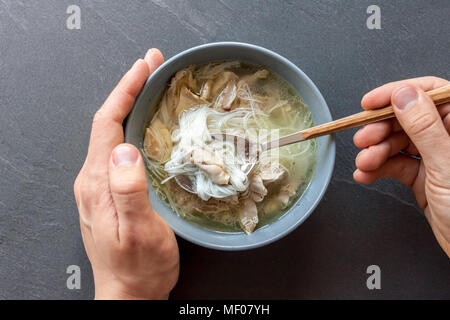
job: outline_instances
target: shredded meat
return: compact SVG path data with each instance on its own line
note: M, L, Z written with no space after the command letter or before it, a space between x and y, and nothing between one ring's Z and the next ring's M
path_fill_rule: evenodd
M239 221L241 226L246 233L249 234L253 232L259 220L258 217L257 209L256 205L254 201L250 199L244 199L241 204L239 208Z
M198 166L213 182L220 185L224 185L228 184L230 179L230 175L226 172L224 164L222 159L215 157L215 155L206 150L201 148L195 148L191 153L191 162Z

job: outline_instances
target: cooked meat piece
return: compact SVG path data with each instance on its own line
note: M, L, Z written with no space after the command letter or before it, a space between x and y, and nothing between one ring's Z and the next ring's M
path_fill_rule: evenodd
M200 212L208 214L211 213L218 213L227 211L231 210L228 204L224 202L220 202L216 200L212 199L208 201L206 201L200 200L192 203L192 207Z
M259 174L262 180L265 184L274 182L282 180L285 176L286 175L286 171L282 168L280 166L278 162L274 160L269 163L268 166L261 168Z
M263 181L260 175L258 174L253 174L250 178L250 182L249 191L248 196L249 194L249 198L256 202L261 202L267 194L267 190L264 185Z
M223 160L221 158L217 157L211 152L200 147L195 147L191 152L191 159L193 163L200 164L207 164L216 165L224 169L225 167Z
M236 81L234 80L230 80L217 98L215 105L216 108L228 111L232 109L233 102L235 101L237 93Z
M252 191L265 195L267 194L267 190L264 185L261 177L259 174L255 174L254 176L253 174L250 180L250 188L248 188Z
M227 173L220 167L216 165L197 164L198 167L210 178L212 182L218 185L225 185L229 184L230 179L230 175Z
M298 186L298 184L290 183L289 184L282 186L278 195L277 194L277 198L280 202L282 206L282 208L285 208L289 202L290 197L292 197L296 193Z
M203 85L200 91L200 98L204 100L209 100L212 88L213 82L212 80L207 80Z
M257 203L258 203L263 201L265 196L261 194L255 192L251 192L250 190L249 194L249 198L256 202Z
M269 71L266 69L263 69L256 71L254 74L250 75L243 76L241 80L239 81L242 81L246 83L250 86L253 86L257 80L262 79L266 79L269 74Z
M165 125L157 118L156 118L146 130L143 147L144 147L144 151L147 156L152 159L159 162L163 162L169 159L172 149L172 144L171 135L169 131Z
M238 210L239 214L239 221L241 226L246 233L249 234L253 232L259 220L258 217L257 209L256 205L254 201L250 199L246 199L242 200L241 205Z
M213 154L205 149L199 148L195 148L191 153L191 162L197 166L211 179L213 183L220 185L224 185L228 184L230 179L230 175L226 172L224 163L223 163L222 159L218 158Z
M225 198L219 199L217 199L217 200L225 202L230 204L235 205L239 204L239 199L238 195L231 195L233 196L229 196Z
M197 92L198 88L197 83L193 76L193 72L194 68L190 67L185 69L178 71L172 79L170 83L169 88L165 96L167 97L166 101L167 107L170 112L174 113L179 103L181 90L184 86L185 87L192 92Z
M185 86L184 85L181 89L178 104L175 111L176 116L178 117L181 112L195 106L203 104L207 104L208 102L202 99L198 96L192 92Z
M228 211L230 210L230 206L227 202L221 201L218 199L212 199L205 201L190 193L182 189L171 179L167 184L168 188L177 195L174 199L177 205L183 208L187 212L192 213L196 210L205 213L218 213Z
M232 81L238 82L238 78L237 76L234 72L228 71L224 71L226 72L221 73L214 81L211 92L212 96L210 97L214 98L218 96L231 80Z
M264 205L264 211L269 214L273 213L285 208L288 204L291 197L294 196L297 191L300 182L291 182L281 187L279 193L275 195L266 201Z

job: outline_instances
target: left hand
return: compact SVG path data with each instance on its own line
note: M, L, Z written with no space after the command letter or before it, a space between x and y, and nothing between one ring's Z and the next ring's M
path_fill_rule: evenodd
M132 108L136 98L148 77L163 63L163 56L159 50L151 48L144 59L139 59L125 75L95 115L92 128L87 158L74 184L74 192L80 216L80 223L83 240L94 273L95 299L166 299L177 281L179 272L179 255L176 239L172 231L162 218L151 207L148 196L148 187L143 160L138 150L133 145L123 144L124 140L122 122Z

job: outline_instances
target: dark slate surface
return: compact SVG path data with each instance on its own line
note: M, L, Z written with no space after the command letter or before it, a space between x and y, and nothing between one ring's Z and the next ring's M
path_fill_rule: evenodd
M449 79L450 5L449 0L423 1L376 1L382 11L382 30L366 29L366 9L373 1L357 0L335 1L124 1L34 1L1 0L0 5L0 178L0 298L88 299L93 297L93 284L90 266L84 251L79 229L78 216L72 192L73 181L84 160L87 149L91 118L120 77L149 47L159 47L167 58L194 45L223 40L249 42L274 50L291 60L310 76L322 92L335 119L359 111L359 100L366 91L385 82L422 75L436 75ZM382 181L370 186L361 186L352 181L356 148L352 145L352 130L338 134L336 167L328 192L315 212L302 226L285 238L269 246L252 251L232 253L208 250L179 239L181 254L181 277L171 297L178 299L185 298L388 298L450 298L450 261L439 247L408 189L392 181ZM81 6L82 21L81 30L66 30L66 9L71 3ZM373 264L380 265L382 274L382 290L366 289L366 267ZM82 290L67 290L65 269L72 264L81 266Z

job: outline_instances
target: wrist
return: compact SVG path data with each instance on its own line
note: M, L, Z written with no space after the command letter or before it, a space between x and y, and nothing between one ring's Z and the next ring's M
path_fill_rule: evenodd
M154 293L144 292L146 293L133 292L133 290L113 290L105 288L95 288L95 295L94 299L97 300L167 300L169 296L169 293L164 294L162 293L158 293L152 292Z
M112 281L104 283L95 283L95 300L163 300L168 299L170 292L164 292L160 290L151 289L147 288L138 288L127 286L123 284L116 281Z

